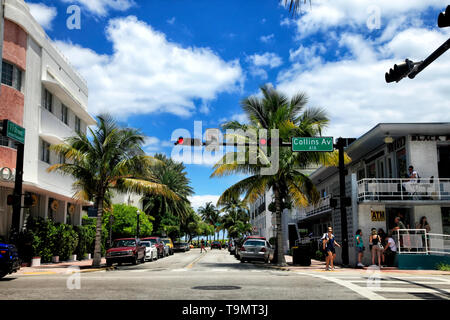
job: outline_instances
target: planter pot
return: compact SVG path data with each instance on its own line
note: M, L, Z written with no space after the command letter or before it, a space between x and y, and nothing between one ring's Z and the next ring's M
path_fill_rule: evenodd
M37 267L41 265L41 257L34 257L33 256L32 261L31 267Z
M52 259L52 263L59 263L59 256L53 256Z

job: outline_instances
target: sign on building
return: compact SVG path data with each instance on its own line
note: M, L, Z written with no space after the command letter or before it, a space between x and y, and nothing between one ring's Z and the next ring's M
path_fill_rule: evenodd
M331 152L334 150L333 143L333 137L293 137L292 140L292 151L295 152L309 151L312 152Z
M372 210L371 211L371 221L376 222L381 222L385 221L385 211L383 210L378 211Z
M3 124L2 135L9 138L14 140L22 144L24 144L25 140L25 129L22 127L9 120L5 119L4 121L3 119Z

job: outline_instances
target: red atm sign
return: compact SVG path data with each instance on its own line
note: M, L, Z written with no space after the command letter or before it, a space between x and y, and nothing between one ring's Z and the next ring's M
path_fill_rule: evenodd
M292 139L292 152L302 152L306 151L315 152L333 152L333 137L296 137Z

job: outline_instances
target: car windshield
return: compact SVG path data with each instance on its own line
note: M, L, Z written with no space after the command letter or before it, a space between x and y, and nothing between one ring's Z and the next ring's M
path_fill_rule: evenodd
M136 241L134 240L116 240L113 247L117 248L122 247L131 247L136 245Z
M142 246L151 247L151 242L149 241L142 241L141 244Z
M245 246L265 246L265 242L264 241L256 240L249 240L244 243Z

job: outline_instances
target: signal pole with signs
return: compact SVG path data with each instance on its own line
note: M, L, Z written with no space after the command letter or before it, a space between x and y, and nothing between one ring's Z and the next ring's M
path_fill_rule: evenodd
M12 206L13 206L12 225L12 232L10 237L11 242L15 242L20 231L20 216L22 205L22 195L23 175L24 153L25 129L11 121L6 119L2 121L2 136L6 137L15 141L17 145L16 171L15 184L14 188Z

